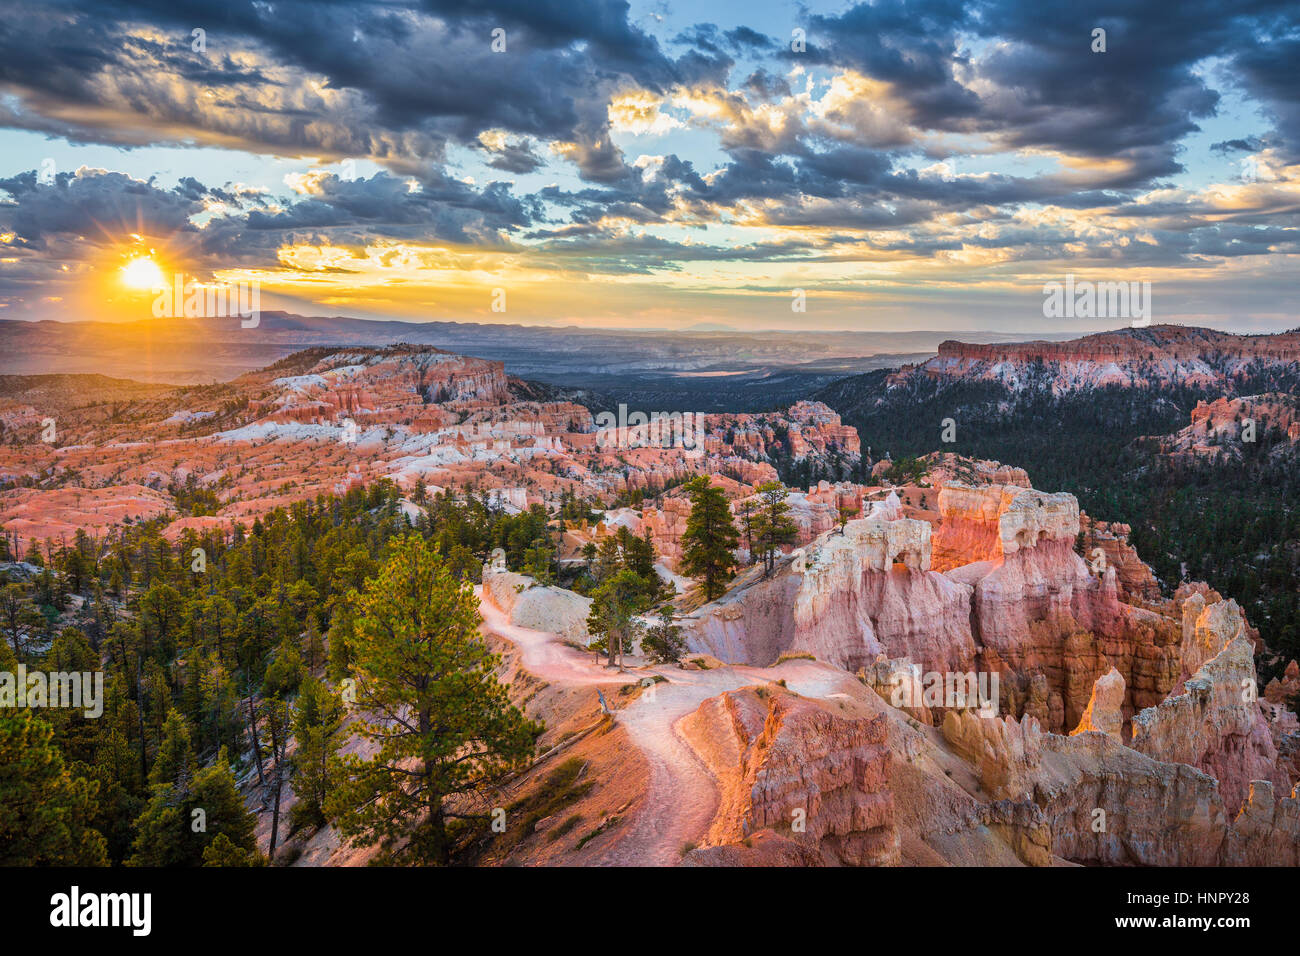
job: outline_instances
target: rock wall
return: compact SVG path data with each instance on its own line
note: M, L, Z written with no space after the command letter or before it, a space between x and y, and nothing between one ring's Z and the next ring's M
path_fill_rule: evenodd
M1168 324L1095 334L1068 341L979 344L946 341L939 344L936 357L919 366L906 366L890 379L897 383L918 375L936 379L995 380L1016 388L1032 377L1041 376L1056 392L1108 386L1149 386L1178 381L1190 385L1227 386L1235 374L1270 365L1294 366L1300 362L1300 334L1240 335Z
M689 863L727 862L726 848L768 831L803 848L804 858L823 863L859 866L896 865L899 861L899 836L894 820L894 797L888 783L892 758L888 743L888 722L884 717L844 718L833 714L815 702L770 687L726 693L705 703L682 723L683 735L701 747L701 755L720 782L720 807L700 849L688 854Z
M1046 493L1014 485L971 486L960 482L950 482L941 488L937 499L941 520L935 535L936 567L946 569L978 561L996 560L1035 546L1043 540L1068 540L1072 544L1079 531L1080 520L1077 499L1067 493Z
M746 581L718 602L706 606L687 621L689 646L729 662L770 665L784 652L805 652L853 672L872 663L881 654L926 662L927 668L970 670L977 652L970 633L971 589L929 570L929 523L890 515L901 514L895 502L876 509L877 516L849 521L843 534L831 532L806 553L785 558L772 578L763 579L751 570Z
M944 487L940 495L941 522L934 535L936 560L949 566L948 576L973 588L973 638L983 651L983 665L1006 674L1009 713L1034 713L1051 732L1061 733L1078 725L1091 696L1095 680L1114 667L1126 686L1122 711L1125 719L1144 706L1159 702L1174 686L1179 666L1177 625L1160 614L1124 604L1120 599L1118 574L1114 566L1097 575L1073 549L1081 524L1076 500L1068 494L1048 494L1015 486L969 486L957 484Z
M1133 748L1158 760L1182 763L1201 768L1219 780L1225 805L1234 812L1246 802L1251 780L1266 779L1283 789L1289 783L1285 770L1279 766L1277 751L1257 698L1252 644L1243 636L1237 636L1184 683L1183 692L1137 714L1133 719Z
M1152 572L1129 543L1130 525L1095 521L1081 513L1081 528L1083 536L1083 552L1085 559L1094 570L1104 572L1108 568L1114 567L1118 578L1120 598L1126 601L1140 600L1151 602L1160 600L1159 585Z
M1036 721L982 719L968 713L949 713L943 725L943 735L957 753L977 767L982 787L991 799L986 820L1030 865L1045 865L1053 856L1085 864L1159 866L1259 865L1294 866L1300 857L1300 792L1277 801L1273 785L1265 780L1251 782L1241 814L1227 810L1215 777L1184 763L1160 761L1124 746L1109 733L1082 733L1068 737L1043 732Z

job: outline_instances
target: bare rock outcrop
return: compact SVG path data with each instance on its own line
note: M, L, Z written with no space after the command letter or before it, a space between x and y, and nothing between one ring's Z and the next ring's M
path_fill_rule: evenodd
M1152 571L1129 543L1130 525L1115 522L1095 521L1081 512L1082 549L1085 559L1096 573L1104 573L1107 568L1114 568L1118 578L1120 598L1125 601L1157 601L1160 596L1159 585Z
M709 700L683 722L683 732L693 743L700 740L704 758L720 782L719 810L701 848L688 854L685 862L697 865L734 863L735 846L765 835L781 838L770 847L789 841L800 846L802 853L782 852L783 860L865 866L896 865L899 861L899 837L894 821L894 799L888 783L892 758L888 743L888 722L885 717L851 718L836 716L819 703L770 687L729 692Z
M589 639L586 622L592 603L591 599L561 588L540 585L531 577L485 566L482 574L484 598L504 613L511 624L542 632L558 634L571 641L587 644Z
M1077 725L1088 703L1096 679L1114 667L1125 682L1124 717L1163 699L1178 680L1178 624L1160 613L1122 603L1116 567L1110 566L1096 574L1073 549L1081 526L1076 500L1068 494L1050 495L1016 486L945 487L940 496L941 523L934 534L936 560L949 565L947 576L973 588L973 638L982 649L985 666L1004 672L1011 713L1034 713L1051 732L1061 733ZM1034 708L1034 682L1040 674L1048 680L1040 705Z
M1300 788L1281 798L1276 798L1273 784L1265 779L1250 782L1247 799L1231 828L1227 832L1219 854L1219 864L1229 866L1300 866Z
M1156 325L1099 333L1067 341L976 344L948 341L940 343L936 357L921 365L905 366L890 379L896 383L920 376L942 380L995 380L1014 388L1032 379L1048 377L1053 391L1066 392L1107 386L1144 387L1175 382L1193 385L1226 386L1234 375L1251 369L1273 365L1292 366L1300 361L1300 334L1241 335L1176 325Z
M1300 663L1293 659L1287 665L1281 678L1274 677L1265 687L1264 696L1270 703L1281 704L1300 694Z
M968 710L958 711L947 712L942 727L943 736L956 752L977 767L983 789L995 799L1023 799L1030 787L1030 777L1040 762L1043 733L1037 720L1031 717L1019 722L1014 717L986 718Z
M1225 804L1234 812L1246 802L1251 780L1268 779L1284 789L1288 783L1286 772L1278 764L1278 754L1255 692L1255 673L1252 642L1239 635L1184 683L1183 692L1137 714L1133 719L1133 748L1156 759L1192 765L1212 774L1220 783Z
M1275 802L1273 784L1262 780L1250 783L1248 801L1234 821L1226 807L1214 776L1183 763L1156 760L1124 746L1111 734L1082 733L1066 737L1042 732L1035 720L982 719L969 712L948 714L942 733L953 750L977 769L981 786L989 799L980 819L1012 847L1023 863L1044 866L1055 857L1085 864L1163 866L1216 865L1293 865L1300 850L1300 802L1295 795Z
M880 655L911 658L935 669L969 670L977 653L970 631L970 588L929 570L929 523L902 517L897 500L877 504L871 516L847 522L843 533L827 533L811 548L783 559L776 574L763 579L753 570L729 593L687 620L689 646L729 662L769 665L785 652L805 652L853 672L872 663Z
M1113 668L1095 682L1089 703L1078 725L1071 735L1089 732L1100 732L1122 742L1121 732L1124 724L1122 709L1125 693L1125 685L1123 676Z
M1183 636L1180 659L1182 669L1179 680L1184 680L1197 672L1207 663L1219 655L1232 641L1245 634L1246 626L1244 615L1233 600L1208 602L1202 594L1193 593L1182 603L1182 622Z

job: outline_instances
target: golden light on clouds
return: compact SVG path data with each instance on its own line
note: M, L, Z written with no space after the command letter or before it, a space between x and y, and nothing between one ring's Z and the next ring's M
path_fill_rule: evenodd
M671 115L660 112L664 98L648 90L637 90L613 96L607 108L607 114L613 129L618 132L624 132L641 135L645 134L656 135L681 127L682 123Z

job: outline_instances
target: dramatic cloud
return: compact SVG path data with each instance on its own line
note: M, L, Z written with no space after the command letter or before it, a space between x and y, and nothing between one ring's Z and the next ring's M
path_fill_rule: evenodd
M645 279L655 296L690 287L692 309L708 291L818 283L844 291L859 267L875 281L1031 284L1066 269L1136 268L1194 275L1240 271L1294 274L1300 213L1300 7L1280 0L1159 3L998 0L879 0L851 5L815 4L776 29L720 3L636 18L627 3L598 0L341 1L73 0L55 6L14 0L0 25L0 138L24 132L132 151L134 175L111 169L50 170L31 160L0 167L0 305L30 315L120 259L147 247L203 274L246 272L343 296L346 276L367 276L377 297L387 288L441 287L458 268L467 284ZM224 181L211 155L259 156L284 168L257 185ZM165 147L170 159L142 174L139 159ZM177 169L177 149L195 154L195 169ZM544 318L566 319L552 295Z

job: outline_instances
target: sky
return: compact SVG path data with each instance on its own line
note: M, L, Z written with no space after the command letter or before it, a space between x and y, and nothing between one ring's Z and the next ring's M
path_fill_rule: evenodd
M552 0L385 2L0 0L0 319L148 320L161 282L258 285L262 304L304 314L675 330L707 324L743 329L1089 331L1128 324L1123 316L1056 318L1043 314L1047 282L1151 282L1151 320L1257 332L1294 328L1300 244L1300 3L1288 2L930 0L847 3Z

